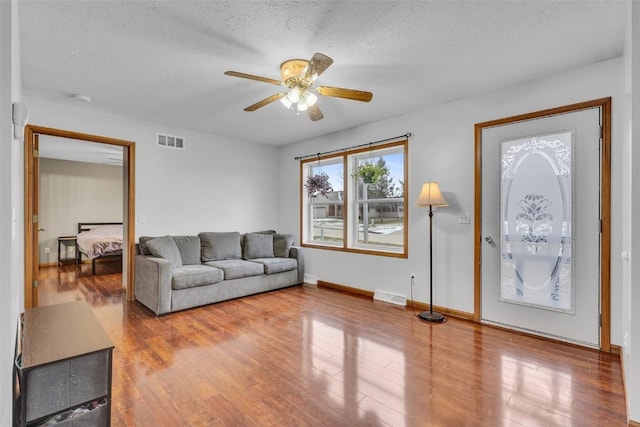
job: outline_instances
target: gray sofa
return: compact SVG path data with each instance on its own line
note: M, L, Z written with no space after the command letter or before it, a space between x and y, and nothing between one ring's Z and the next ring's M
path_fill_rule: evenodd
M241 235L237 232L204 232L194 236L141 237L136 247L135 266L135 295L137 300L158 315L304 283L304 262L302 248L293 245L293 236L267 231Z

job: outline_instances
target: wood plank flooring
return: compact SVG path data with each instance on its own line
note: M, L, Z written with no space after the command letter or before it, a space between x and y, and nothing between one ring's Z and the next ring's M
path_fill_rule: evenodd
M135 302L125 302L119 273L91 276L79 273L74 265L42 269L40 299L43 304L86 299L114 343L112 426L583 426L627 426L620 362L617 356L516 334L451 318L444 324L431 324L421 321L408 309L322 288L305 285L175 313L158 318Z

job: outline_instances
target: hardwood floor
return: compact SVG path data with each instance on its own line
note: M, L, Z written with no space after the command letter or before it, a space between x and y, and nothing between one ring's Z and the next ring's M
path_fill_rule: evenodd
M429 324L415 317L413 311L366 298L305 285L175 313L158 318L137 303L126 302L121 289L121 274L100 274L94 277L77 274L74 266L44 268L40 296L42 302L55 303L86 298L114 344L112 426L546 426L626 426L626 414L620 362L617 356L529 337L450 318L446 324Z

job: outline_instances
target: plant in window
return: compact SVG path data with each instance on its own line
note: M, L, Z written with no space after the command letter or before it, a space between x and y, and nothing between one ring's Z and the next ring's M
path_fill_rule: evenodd
M319 194L323 196L326 196L333 191L333 189L329 181L329 177L325 172L321 172L314 175L309 176L305 184L305 187L309 195L313 197Z
M367 184L375 185L380 179L387 171L386 167L378 162L379 163L374 163L367 161L360 165L357 169L353 176L362 179L363 182Z

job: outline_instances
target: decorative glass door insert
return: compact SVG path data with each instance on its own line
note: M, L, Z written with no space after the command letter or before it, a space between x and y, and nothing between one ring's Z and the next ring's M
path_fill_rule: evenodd
M501 180L500 185L501 202L500 211L501 237L501 278L500 301L571 313L574 309L574 292L572 268L572 153L573 131L564 132L500 141Z

